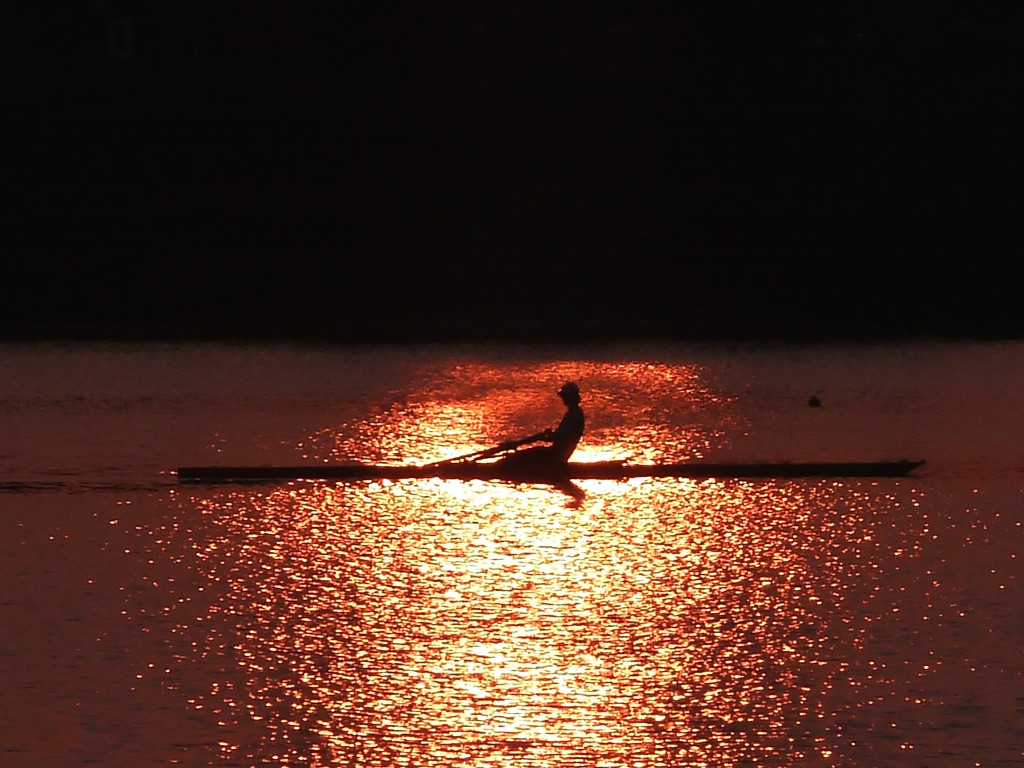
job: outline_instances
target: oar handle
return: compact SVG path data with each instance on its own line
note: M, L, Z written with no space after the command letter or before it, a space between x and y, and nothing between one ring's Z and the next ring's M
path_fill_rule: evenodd
M497 452L499 453L511 450L527 444L547 439L547 432L541 432L518 440L503 443L497 447Z

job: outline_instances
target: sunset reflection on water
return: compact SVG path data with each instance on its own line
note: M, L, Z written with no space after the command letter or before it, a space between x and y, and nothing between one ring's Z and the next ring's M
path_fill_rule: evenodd
M192 540L199 569L217 589L208 614L178 630L195 657L224 657L224 679L191 701L222 716L226 733L256 733L250 740L226 737L221 746L226 759L294 765L664 766L830 764L846 743L836 721L861 704L834 694L850 663L836 658L854 643L858 607L843 603L870 566L873 515L900 502L875 484L837 481L746 482L637 479L625 482L590 480L564 487L436 480L287 484L198 493L181 499L184 514L202 514L205 534ZM537 402L552 401L557 382L581 372L553 364L530 389L527 374L481 368L398 399L364 423L316 433L304 449L323 457L423 461L464 452L545 426L559 417L558 405L538 416ZM599 366L587 371L589 427L577 459L699 456L733 420L728 400L704 388L690 368ZM645 397L620 398L623 377Z
M201 500L221 535L200 545L208 572L223 577L223 597L207 618L206 654L231 641L246 685L227 706L264 725L260 744L225 744L226 751L276 757L284 763L385 765L390 764L627 765L781 764L834 749L823 717L834 668L825 653L832 611L842 603L844 563L858 560L857 541L825 536L852 532L821 517L823 507L870 504L871 499L840 484L638 481L581 481L582 500L552 488L438 480L331 486L297 484L265 495L240 493Z
M702 371L697 366L649 362L580 364L554 361L547 364L526 366L462 363L440 375L434 374L407 391L393 392L366 417L348 424L324 426L304 444L305 457L325 460L418 463L458 456L532 434L558 423L564 408L555 393L564 381L578 379L583 382L583 407L587 414L587 431L573 460L627 459L638 462L658 460L666 455L678 460L701 455L710 448L720 446L723 432L737 420L726 397L714 392L702 379Z

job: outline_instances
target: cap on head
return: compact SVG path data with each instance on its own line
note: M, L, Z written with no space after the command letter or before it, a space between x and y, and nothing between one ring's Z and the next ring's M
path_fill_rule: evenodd
M559 390L557 394L564 399L569 401L576 402L580 402L580 392L576 383L572 382L565 382Z

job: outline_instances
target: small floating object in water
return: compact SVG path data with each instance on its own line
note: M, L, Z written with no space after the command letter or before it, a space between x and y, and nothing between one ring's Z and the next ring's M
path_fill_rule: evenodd
M815 395L812 395L808 402L808 406L813 407L820 407L822 404L821 400Z

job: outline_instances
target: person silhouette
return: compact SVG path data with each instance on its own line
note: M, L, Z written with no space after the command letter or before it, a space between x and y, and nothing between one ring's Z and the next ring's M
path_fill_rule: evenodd
M501 467L515 472L534 473L546 473L560 475L567 473L569 460L580 441L585 428L585 415L580 405L581 395L577 383L569 381L562 385L557 394L566 407L566 411L558 425L554 429L547 429L537 435L536 440L548 444L521 449L499 460Z

